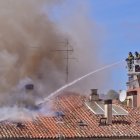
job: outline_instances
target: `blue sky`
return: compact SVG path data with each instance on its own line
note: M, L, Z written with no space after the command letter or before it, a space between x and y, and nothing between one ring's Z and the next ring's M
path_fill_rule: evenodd
M104 42L104 51L102 51L102 53L103 57L107 55L106 61L119 60L124 59L129 51L135 52L136 50L140 52L140 0L89 0L90 4L90 10L89 14L91 18L92 19L103 28L104 28L107 35ZM118 67L115 71L112 75L114 78L115 83L118 83L117 88L125 88L125 82L127 79L126 72L122 64L122 67Z
M103 32L103 37L99 38L98 41L101 42L102 47L102 51L98 53L102 60L103 59L104 63L107 64L121 60L125 59L126 58L129 51L136 52L134 51L139 51L140 53L140 0L67 0L67 5L69 5L68 9L73 9L77 3L82 3L82 2L86 3L85 7L88 5L87 15L90 20L100 27ZM127 75L125 67L125 65L119 65L121 66L115 68L113 72L111 73L113 78L114 84L114 88L119 89L126 88L125 84L127 79ZM56 21L57 21L61 20L63 16L62 15L72 16L72 15L68 13L68 11L71 12L70 10L67 10L67 15L66 12L65 14L66 10L63 9L65 5L61 6L59 6L54 9L54 16ZM100 29L98 34L99 36L100 34ZM77 10L79 13L80 11Z
M89 13L92 19L96 21L96 23L103 27L107 33L106 41L105 46L106 46L105 49L108 48L112 50L109 52L110 51L105 52L109 55L111 54L109 53L116 51L114 52L119 53L118 57L117 55L114 57L120 58L124 58L127 53L127 52L131 51L140 50L140 7L140 1L138 0L93 0L89 0L91 4L90 7L90 11Z

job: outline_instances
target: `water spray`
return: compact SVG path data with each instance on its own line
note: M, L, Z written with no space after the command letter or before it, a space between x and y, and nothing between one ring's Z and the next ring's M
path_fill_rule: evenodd
M58 94L61 92L59 91L62 91L68 87L69 87L80 81L85 78L90 76L91 75L101 71L105 69L107 69L114 66L119 64L125 61L123 60L124 61L119 61L112 64L107 65L103 67L93 71L77 79L65 85L58 89L54 92L50 94L50 95L45 98L44 99L41 103L45 102L49 100L51 100L51 98L52 98Z

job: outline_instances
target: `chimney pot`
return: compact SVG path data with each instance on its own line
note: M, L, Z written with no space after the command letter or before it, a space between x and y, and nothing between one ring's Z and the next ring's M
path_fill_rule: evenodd
M131 107L137 107L138 106L137 103L137 91L131 91L127 92L127 105Z
M99 100L99 96L97 92L98 89L91 89L90 100L91 101L98 101Z
M32 84L29 84L25 85L25 88L28 90L33 90L34 89L34 85Z

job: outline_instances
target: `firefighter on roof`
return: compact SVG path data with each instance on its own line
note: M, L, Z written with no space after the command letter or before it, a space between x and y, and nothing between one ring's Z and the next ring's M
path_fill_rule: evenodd
M129 52L128 57L126 60L127 62L129 71L132 70L132 65L134 62L134 57L132 53L133 52Z
M135 55L135 60L140 60L140 55L136 50Z
M126 60L126 61L130 61L134 60L134 56L133 56L132 52L129 52L128 57Z

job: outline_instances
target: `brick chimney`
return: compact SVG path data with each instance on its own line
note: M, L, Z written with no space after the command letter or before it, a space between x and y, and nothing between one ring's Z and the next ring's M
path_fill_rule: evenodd
M99 101L99 96L97 92L98 89L91 89L90 100L91 101Z
M137 91L128 91L127 94L127 106L132 107L138 107L137 100Z
M105 100L104 102L105 116L106 120L107 119L106 123L108 124L112 124L112 100Z

